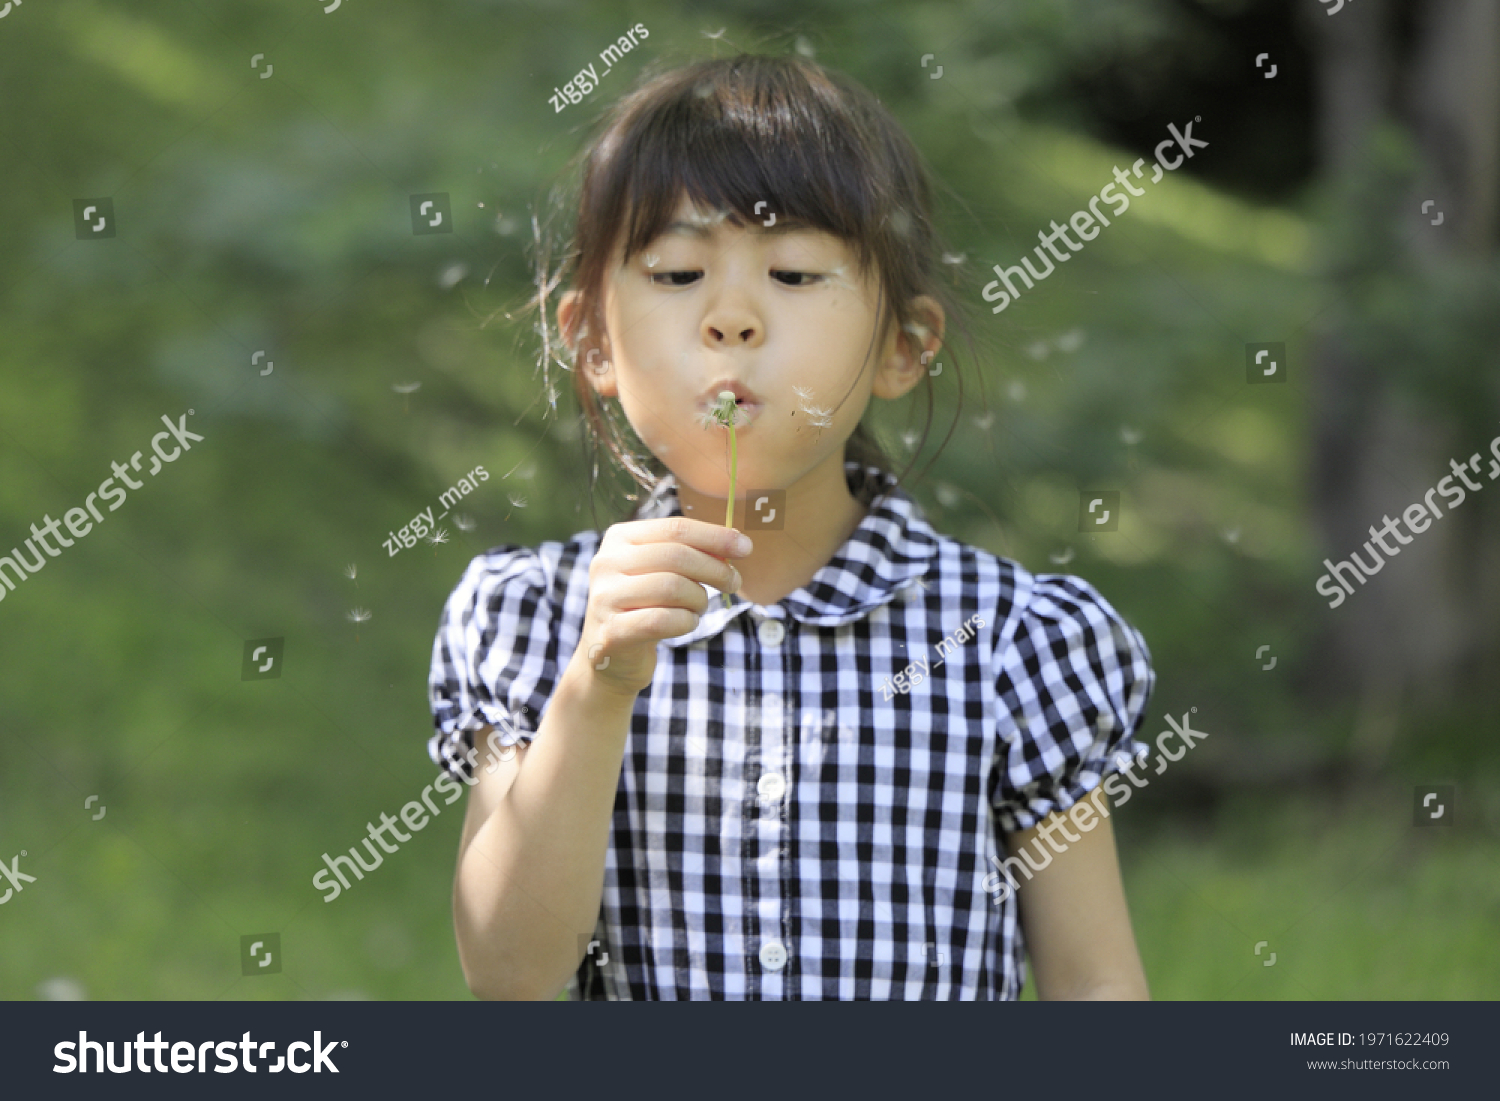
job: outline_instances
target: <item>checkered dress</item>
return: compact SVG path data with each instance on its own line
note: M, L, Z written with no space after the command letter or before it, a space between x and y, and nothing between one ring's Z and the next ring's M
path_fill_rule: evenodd
M573 999L1016 999L1025 980L1024 949L1014 894L998 901L981 886L1006 854L1001 833L1024 829L1077 801L1128 761L1155 679L1145 641L1087 582L1072 576L1042 575L936 532L891 476L847 462L850 490L871 509L842 548L807 584L772 606L713 600L694 631L661 642L653 683L637 696L616 793L596 939L566 988ZM469 753L485 724L529 742L578 641L587 601L588 565L601 537L588 531L538 548L501 545L473 559L445 605L436 637L429 686L435 726L428 753L456 778L473 775ZM681 514L670 475L642 502L637 519Z

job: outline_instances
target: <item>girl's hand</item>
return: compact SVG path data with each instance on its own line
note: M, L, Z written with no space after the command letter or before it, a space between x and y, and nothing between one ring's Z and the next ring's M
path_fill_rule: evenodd
M589 567L589 594L580 643L571 661L582 666L579 672L600 686L632 696L650 685L655 670L657 642L695 630L709 603L701 583L731 594L743 584L738 570L724 559L747 556L752 548L749 538L733 529L680 516L618 523L607 529Z

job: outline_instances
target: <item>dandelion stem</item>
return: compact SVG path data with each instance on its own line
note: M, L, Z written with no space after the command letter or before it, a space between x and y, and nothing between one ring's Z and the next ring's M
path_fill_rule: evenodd
M737 474L737 461L735 423L737 410L736 399L732 391L725 390L718 393L718 404L714 411L714 417L718 423L728 428L729 434L730 473L725 526L732 528ZM725 593L722 600L723 606L728 607L730 603L729 594Z
M735 426L731 423L729 427L730 481L725 526L732 527L736 487L737 462Z

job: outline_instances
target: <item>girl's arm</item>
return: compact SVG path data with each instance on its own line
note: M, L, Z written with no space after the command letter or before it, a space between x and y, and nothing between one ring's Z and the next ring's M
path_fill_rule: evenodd
M598 918L613 806L635 694L612 691L588 680L575 663L561 681L530 747L517 743L515 755L488 773L484 764L474 769L477 782L469 791L453 894L454 922L460 960L469 989L481 999L523 1000L555 998L579 964ZM488 726L475 737L476 747L486 745Z
M1029 846L1033 863L1040 865L1049 853L1052 861L1029 880L1017 872L1020 917L1040 1000L1149 1000L1150 995L1134 938L1122 885L1110 818L1094 816L1095 827L1085 832L1065 813L1055 812L1033 828L1007 835L1007 844L1012 856ZM1090 805L1097 799L1107 808L1108 799L1102 792L1089 798ZM1042 834L1049 834L1054 845L1050 847Z

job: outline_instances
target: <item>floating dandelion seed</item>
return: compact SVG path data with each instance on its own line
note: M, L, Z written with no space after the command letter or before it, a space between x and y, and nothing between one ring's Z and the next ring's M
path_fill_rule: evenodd
M1120 429L1120 436L1123 443L1127 446L1133 446L1141 442L1143 438L1143 433L1128 426L1122 425Z
M1027 355L1034 360L1044 360L1050 353L1051 349L1047 342L1039 340L1029 344L1025 350Z
M1069 546L1062 550L1049 554L1049 559L1053 564L1060 565L1065 565L1073 559L1075 553L1073 547Z
M919 435L915 431L909 430L902 433L901 438L903 445L909 450L914 449L918 443Z
M466 514L455 513L453 518L456 525L460 530L466 533L475 530L477 523L474 519Z
M941 257L941 262L945 264L956 265L961 264L967 259L966 254L959 253L959 254L944 252Z
M939 503L945 508L955 508L961 499L958 492L952 485L942 482L937 482L934 487L934 493Z
M436 547L447 542L449 538L446 529L439 528L428 535L426 540L434 547L434 555L436 555Z
M513 492L508 495L508 499L512 506L516 508L523 508L527 507L527 499L522 495Z
M827 427L831 424L831 410L819 407L811 404L812 393L809 388L794 386L793 391L798 399L800 410L808 416L810 426L819 429Z
M992 426L994 422L994 416L993 412L988 411L984 413L975 415L972 419L976 427L983 431L988 431Z
M409 413L409 398L410 394L420 389L421 382L406 382L404 383L393 383L391 388L395 392L404 396L404 411Z
M1054 344L1058 350L1067 353L1075 352L1083 345L1085 338L1085 332L1080 328L1075 328L1055 338Z
M351 580L355 581L357 588L357 564L351 563L345 567L344 572L345 576Z
M1241 534L1241 529L1238 527L1230 529L1224 529L1221 533L1224 539L1232 545L1237 544Z
M647 252L644 257L647 268L653 268L660 262L660 257L656 254Z
M356 641L359 641L358 625L368 621L372 618L372 614L369 610L357 607L348 613L346 618L356 625Z
M1007 387L1007 396L1012 402L1019 403L1024 401L1026 397L1027 391L1024 381L1018 379L1010 381Z
M718 31L714 32L704 31L700 32L702 36L714 40L721 39L727 30L727 27L721 27Z

